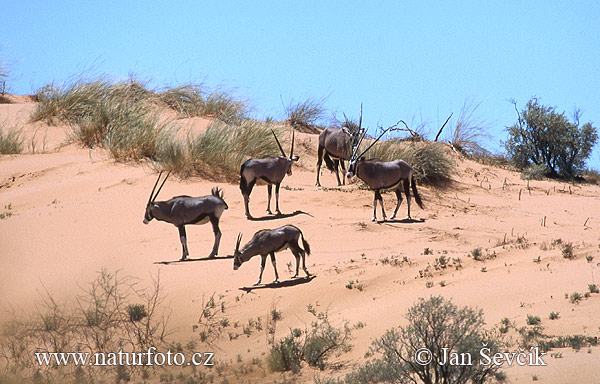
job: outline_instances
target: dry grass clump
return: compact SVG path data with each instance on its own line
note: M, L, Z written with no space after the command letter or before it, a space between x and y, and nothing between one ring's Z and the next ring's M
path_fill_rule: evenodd
M378 143L368 151L367 157L382 161L403 160L410 164L415 170L415 177L419 180L430 185L442 187L451 181L452 176L455 170L455 163L449 155L447 146L441 143L427 141L419 142L408 142L397 139L382 141ZM370 145L368 142L362 146Z
M490 138L490 134L486 132L487 127L484 122L475 117L475 113L480 106L482 102L476 103L467 99L464 103L455 126L451 132L449 141L451 146L459 152L469 157L482 158L486 158L491 156L490 152L481 145L481 141Z
M323 118L326 111L324 104L324 99L319 99L309 98L301 102L292 101L285 108L285 112L287 120L292 127L302 132L315 133L319 132L316 128L318 124Z
M184 117L205 116L213 117L226 122L234 122L246 119L250 108L247 100L240 99L236 97L229 91L218 89L207 92L201 84L186 84L181 86L166 89L158 94L160 100L179 114Z
M0 123L0 154L17 154L22 152L24 145L24 141L20 131L15 128L8 128L3 124Z
M280 152L270 130L275 131L283 146L287 145L284 130L277 126L262 123L252 120L244 120L237 124L229 124L216 119L206 131L194 137L188 137L187 142L166 141L161 149L158 161L162 167L169 169L183 176L198 175L210 179L234 181L238 178L241 164L249 158L263 158L273 156L278 156Z

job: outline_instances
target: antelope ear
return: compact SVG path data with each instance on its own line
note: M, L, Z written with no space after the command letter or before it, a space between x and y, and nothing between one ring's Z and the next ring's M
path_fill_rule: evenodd
M290 160L294 161L298 161L299 160L299 156L295 156Z
M344 126L344 127L341 128L343 132L349 135L351 135L350 130L348 128Z

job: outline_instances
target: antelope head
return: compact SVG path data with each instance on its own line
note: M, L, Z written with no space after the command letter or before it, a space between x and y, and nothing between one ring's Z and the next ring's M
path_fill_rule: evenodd
M241 256L242 256L240 251L239 248L242 238L242 234L240 232L237 239L235 250L234 253L234 262L233 269L236 270L240 267L243 262L244 262Z
M161 171L156 181L149 198L146 208L145 215L143 221L144 224L148 224L154 218L151 207L156 206L155 201L160 191L161 190L170 174L170 170L167 174L157 191L156 188L160 180L163 171ZM155 192L156 189L156 194Z
M295 156L293 155L294 145L294 140L295 140L294 136L295 132L293 130L292 133L292 139L291 148L289 156L286 155L274 131L272 129L271 131L273 134L279 148L282 154L279 158L285 159L287 162L288 167L287 168L286 173L291 176L292 174L292 169L291 167L293 163L299 160L299 156Z
M347 174L347 178L351 178L356 174L357 162L362 161L365 153L373 147L380 139L385 133L395 126L391 126L384 130L366 149L359 153L358 154L359 148L366 135L366 130L362 129L362 134L360 138L354 147L351 158L349 162L348 170ZM359 123L359 132L361 132L362 114L362 104L361 107L361 113Z

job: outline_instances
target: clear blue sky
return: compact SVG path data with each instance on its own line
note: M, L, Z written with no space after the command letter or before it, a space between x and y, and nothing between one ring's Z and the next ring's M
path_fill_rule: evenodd
M600 128L600 1L371 1L85 1L7 1L1 7L3 15L0 25L0 55L10 67L8 87L17 94L31 93L49 82L62 82L88 69L120 79L134 73L156 86L205 81L208 85L236 88L238 94L253 100L257 115L283 116L282 100L328 97L324 106L358 118L360 104L364 103L364 122L368 127L388 126L400 119L429 122L433 132L452 111L456 117L466 98L482 103L476 115L486 121L495 140L488 148L499 148L498 141L506 139L505 127L515 123L516 113L507 99L514 98L521 107L533 96L538 96L545 105L556 106L570 115L575 106L582 110L582 122L591 121ZM600 151L597 146L590 160L594 168L600 169Z

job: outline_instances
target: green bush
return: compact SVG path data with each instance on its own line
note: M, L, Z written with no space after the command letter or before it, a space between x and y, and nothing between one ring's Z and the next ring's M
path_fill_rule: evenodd
M508 155L516 166L523 169L532 164L546 166L550 176L558 176L571 179L583 171L585 163L598 139L597 129L589 122L580 126L580 112L576 110L573 117L574 122L569 121L564 113L556 113L556 107L548 107L540 104L539 99L534 97L526 104L524 109L518 113L518 122L508 128L509 139L505 144Z
M499 367L492 364L482 365L479 358L483 346L490 349L485 353L491 356L499 350L500 342L493 334L484 330L483 312L467 307L460 308L440 296L421 299L409 309L406 315L408 326L391 329L373 342L372 353L380 355L346 376L346 383L412 382L435 383L467 383L471 382L484 383L494 379ZM473 358L470 365L454 365L444 362L444 354L441 348L447 348L447 354L458 353L470 354ZM414 358L422 347L431 351L431 361L418 363Z

